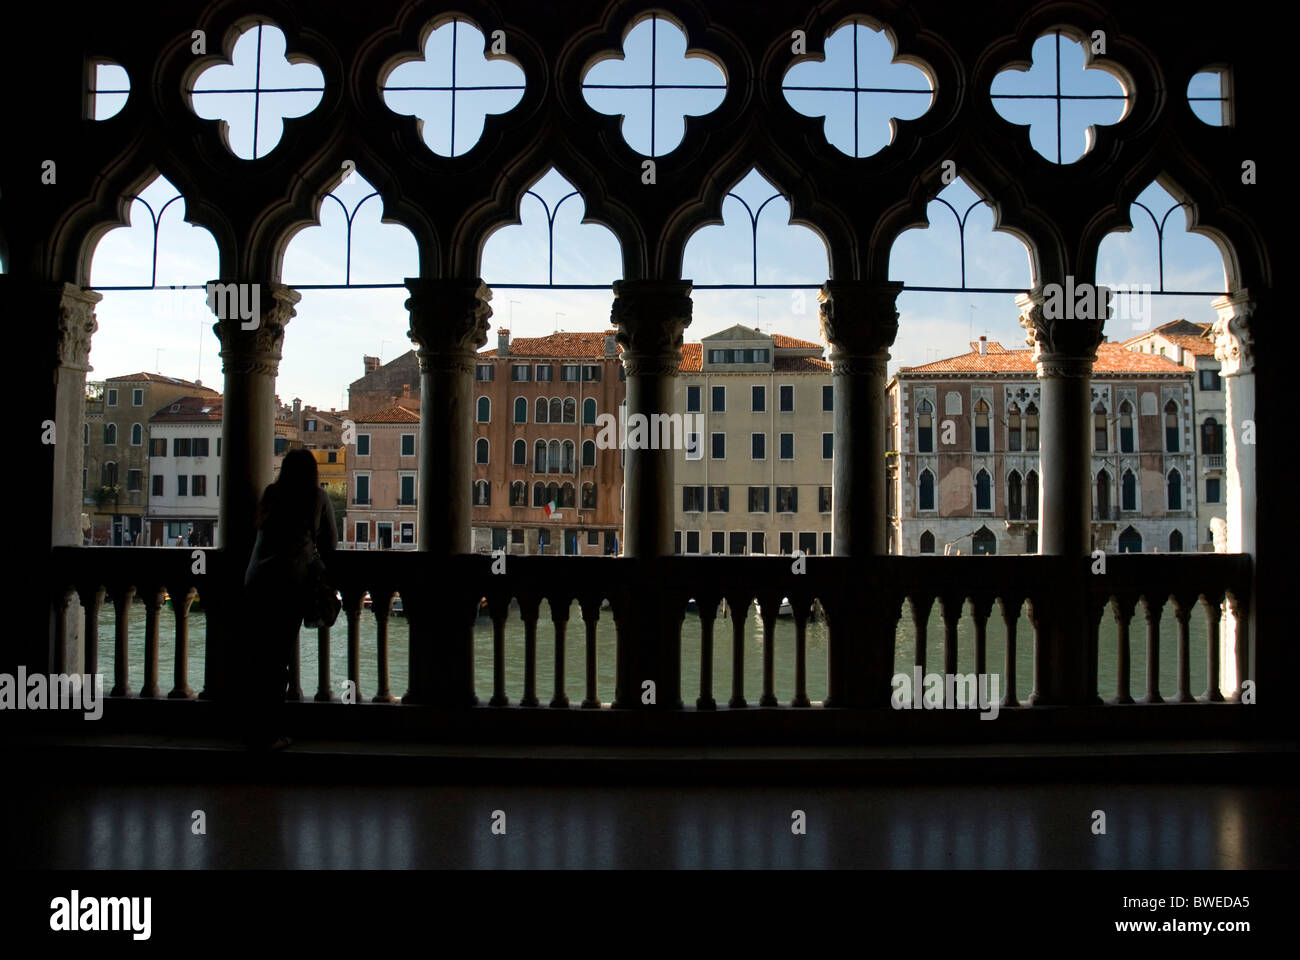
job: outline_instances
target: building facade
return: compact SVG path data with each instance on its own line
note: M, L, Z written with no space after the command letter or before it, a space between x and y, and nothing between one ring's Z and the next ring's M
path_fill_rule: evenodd
M417 474L420 415L396 403L355 419L356 443L348 467L348 496L344 537L340 544L342 549L415 549L417 542Z
M1039 505L1042 497L1039 444L1042 402L1031 349L1010 350L982 338L965 354L920 366L900 368L888 385L892 440L887 462L891 554L1038 553ZM1136 352L1121 344L1102 342L1097 349L1091 389L1092 454L1091 459L1092 549L1110 552L1177 552L1197 550L1203 531L1199 523L1194 436L1192 370L1158 354Z
M687 442L674 456L674 549L680 554L749 555L789 554L798 549L812 555L832 553L833 394L830 364L822 359L822 345L737 325L684 346L682 365L674 386L674 409L690 420Z
M223 405L220 397L184 396L161 408L150 417L149 465L150 479L147 514L148 543L163 546L220 546L218 529Z

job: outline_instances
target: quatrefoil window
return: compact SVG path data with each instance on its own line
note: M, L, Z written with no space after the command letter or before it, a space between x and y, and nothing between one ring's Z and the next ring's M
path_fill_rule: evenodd
M212 66L202 72L188 92L193 110L199 117L224 121L227 144L235 155L243 159L255 159L269 153L279 142L283 134L284 119L309 114L319 103L324 91L323 75L318 67L299 54L287 56L284 33L272 25L259 23L239 36L232 51L231 63Z
M1059 164L1074 163L1092 148L1094 126L1116 124L1128 111L1130 96L1121 80L1096 62L1088 63L1084 46L1058 31L1039 37L1032 49L1032 65L1030 69L1010 67L997 74L991 86L990 96L998 113L1011 123L1029 126L1031 146L1042 156Z
M786 74L782 85L787 102L798 112L808 117L824 117L824 131L827 141L843 153L856 158L871 156L891 144L895 132L894 121L920 118L932 105L934 87L923 69L906 62L894 63L895 51L887 35L861 23L849 23L826 37L824 60L796 63Z
M643 156L656 157L669 153L681 143L685 133L685 116L702 116L716 110L726 97L726 79L719 65L700 52L688 52L686 35L673 22L652 16L637 23L625 36L622 55L610 53L590 66L583 77L582 90L587 103L598 112L622 117L621 132L628 146Z
M525 87L524 71L503 53L489 54L483 33L468 21L453 19L432 30L425 43L423 59L407 61L395 67L383 82L384 103L396 113L417 116L425 144L437 155L454 157L468 152L481 139L487 115L507 113L521 101Z

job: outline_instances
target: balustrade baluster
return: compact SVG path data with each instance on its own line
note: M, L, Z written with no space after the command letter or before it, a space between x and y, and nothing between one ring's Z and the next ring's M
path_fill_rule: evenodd
M959 593L949 593L940 596L941 615L944 623L944 671L946 675L952 676L957 674L958 654L958 641L957 630L964 609L965 599L964 595Z
M294 702L302 701L301 674L301 625L295 633L292 643L290 665L288 689L285 699Z
M1250 639L1248 602L1242 592L1229 595L1228 608L1234 620L1236 639L1235 657L1236 661L1236 685L1232 698L1233 702L1241 703L1244 683L1252 678L1250 674L1251 665L1249 657L1249 649Z
M807 667L806 644L806 629L810 614L811 602L805 597L791 597L795 629L795 689L791 707L809 707L811 704L807 695L806 680Z
M489 596L489 612L493 626L493 693L489 701L489 706L500 707L507 706L510 702L505 689L505 632L509 611L510 597L508 593L495 593Z
M1136 605L1136 596L1115 595L1110 601L1117 625L1117 673L1116 704L1133 704L1130 679L1131 665L1131 653L1130 626Z
M360 664L360 629L365 591L359 587L346 587L342 590L343 600L343 612L346 618L347 632L347 678L351 685L350 692L354 703L359 701L361 697Z
M168 699L190 699L195 695L188 683L188 625L189 612L196 594L195 588L187 585L169 588L174 618L175 645L174 677L172 690L168 694Z
M933 599L932 595L923 595L914 593L910 595L911 600L915 633L914 642L914 665L920 668L921 674L924 679L926 668L928 637L928 621L930 616Z
M331 687L330 648L330 638L331 628L327 626L317 627L318 653L318 689L314 697L316 702L329 702L334 699Z
M775 627L781 600L780 594L769 593L759 598L763 636L762 679L763 687L759 702L760 707L774 707L778 705L774 690Z
M83 660L85 672L93 678L98 672L99 617L106 590L102 585L80 588L78 594L84 613L84 641Z
M570 705L565 688L566 676L566 652L565 648L567 625L571 600L567 597L548 598L554 631L554 691L549 707L559 709L567 709Z
M380 703L393 703L396 698L391 694L389 668L389 626L392 604L395 593L390 587L384 587L377 590L371 589L372 602L371 609L376 620L377 691L371 702Z
M129 613L136 590L134 586L119 587L113 591L115 630L114 653L114 685L110 693L111 697L126 697L132 694L129 684Z
M1220 621L1223 598L1223 591L1208 588L1204 599L1207 627L1207 683L1206 700L1210 702L1223 702L1224 698L1220 689Z
M974 668L977 678L987 673L987 626L991 611L994 598L991 594L979 593L972 596L972 613L975 627L974 648Z
M155 698L159 696L158 673L159 638L160 627L159 614L164 602L165 591L163 587L150 585L141 591L146 609L146 622L144 642L144 680L139 696L143 698Z
M1152 597L1148 595L1143 597L1143 602L1147 626L1147 677L1145 703L1160 703L1164 700L1159 691L1160 642L1159 627L1165 597L1159 596Z
M1184 595L1175 595L1174 600L1175 615L1178 627L1177 654L1178 665L1176 702L1190 702L1195 699L1190 692L1190 646L1189 627L1191 608L1197 601Z
M732 695L729 701L729 708L744 708L748 706L744 693L744 657L745 629L751 597L747 594L727 595L725 599L728 606L732 623L733 643L733 661L732 668L733 674Z
M536 658L537 626L540 614L540 596L533 595L518 597L520 613L523 620L525 632L524 673L524 693L519 704L524 707L538 707L540 703L536 693Z
M1017 682L1016 660L1017 656L1017 628L1022 601L1020 597L1004 595L1000 600L1006 635L1004 659L1004 668L1005 690L1001 706L1014 707L1019 705L1016 688Z
M697 594L697 614L700 622L701 634L700 661L700 692L697 701L697 709L708 710L716 710L716 701L712 693L714 645L714 626L720 600L716 595Z
M600 613L601 595L592 595L581 599L580 608L585 627L585 668L586 694L582 704L582 709L594 709L602 707L597 688L597 630Z

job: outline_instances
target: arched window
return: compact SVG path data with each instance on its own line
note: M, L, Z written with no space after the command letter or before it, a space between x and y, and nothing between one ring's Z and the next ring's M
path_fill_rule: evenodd
M1098 451L1108 451L1108 428L1106 411L1103 405L1099 403L1093 409L1094 431L1094 448Z
M1132 405L1126 400L1121 403L1119 410L1119 439L1120 451L1124 453L1132 453L1134 449L1133 416Z
M514 423L526 423L528 414L528 403L525 397L517 397L514 402Z
M1167 480L1168 510L1182 510L1182 478L1180 472L1176 469L1172 469L1169 474Z
M996 555L997 547L996 536L986 527L982 527L972 535L972 554L977 555Z
M1118 552L1123 553L1142 552L1142 540L1141 536L1134 527L1128 526L1120 535L1118 539Z
M1111 484L1110 477L1107 471L1103 469L1097 474L1095 496L1097 517L1101 520L1110 519L1111 507Z
M474 492L473 505L478 506L485 506L490 505L490 484L485 480L480 480L475 482L474 487Z
M477 422L486 423L490 423L490 411L491 403L489 398L485 396L480 396L477 402Z
M1167 452L1178 452L1180 448L1179 444L1178 405L1171 399L1165 406L1165 426L1166 446Z
M1008 443L1007 448L1009 452L1020 452L1022 448L1022 438L1021 434L1022 420L1019 404L1011 403L1008 410Z
M551 481L546 487L546 497L545 502L549 503L558 501L559 492L559 488L557 484Z
M549 399L549 418L551 423L560 423L562 420L562 404L559 397Z
M543 440L537 440L534 446L534 461L533 472L538 473L547 473L547 443Z
M104 445L116 445L117 439L117 424L109 423L104 426Z
M917 443L918 451L924 453L933 452L933 408L929 401L923 399L918 406L917 425Z
M515 507L520 507L527 506L527 489L526 484L522 481L516 481L511 484L510 501L510 506Z
M586 425L595 425L597 417L597 405L594 398L586 398L583 403L583 423Z
M1039 478L1036 471L1030 471L1026 477L1026 518L1036 522L1039 518Z
M563 423L575 423L577 414L577 404L576 399L570 397L564 399L563 406Z
M546 489L544 484L537 482L533 488L533 507L542 507L546 502L545 495Z
M975 510L992 510L991 486L991 477L986 470L982 469L977 472L975 483Z
M547 472L552 473L557 473L561 472L561 446L559 440L553 440L548 443L547 460Z
M596 463L596 443L592 440L587 440L583 442L582 453L582 467L595 467Z
M927 530L922 533L919 539L919 552L923 554L933 554L935 551L935 539L933 534Z
M142 446L142 425L137 423L132 425L131 430L131 438L130 442L132 446Z
M975 448L976 452L988 452L990 448L989 413L989 406L987 402L981 399L974 405L974 416L975 432L974 436Z
M919 497L918 510L931 510L935 509L934 475L927 469L921 472L918 483L919 491Z
M582 509L595 509L597 505L597 489L595 483L587 482L582 485Z
M1205 420L1201 429L1201 453L1207 455L1223 455L1223 430L1215 418L1211 417Z
M548 403L545 397L538 397L536 403L535 423L548 423Z
M575 472L575 445L573 441L565 440L562 447L561 468L561 472L567 474L571 474Z
M110 487L118 484L118 471L117 464L113 461L108 461L103 464L101 472L101 485Z
M478 438L476 441L476 463L481 464L485 464L489 463L489 442L487 438Z
M575 489L573 484L566 482L560 486L559 493L559 506L563 508L573 508L575 505Z
M1183 536L1180 530L1176 529L1170 532L1169 541L1169 551L1175 553L1183 551Z
M1125 470L1121 482L1121 509L1125 511L1135 511L1137 507L1137 487L1135 474L1130 470Z
M1022 513L1022 479L1020 474L1013 470L1008 477L1007 486L1007 518L1013 520L1020 520Z
M1031 403L1026 406L1024 427L1025 441L1024 447L1026 451L1037 451L1039 447L1039 417L1038 410L1035 404Z
M512 459L513 465L520 466L525 466L527 457L527 443L522 439L515 439L513 446L513 454Z

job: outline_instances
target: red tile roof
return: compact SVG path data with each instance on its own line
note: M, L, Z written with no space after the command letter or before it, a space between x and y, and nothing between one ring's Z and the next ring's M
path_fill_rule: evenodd
M151 423L182 422L221 422L223 413L223 402L219 394L215 398L210 396L185 396L161 408L149 418Z
M1154 335L1158 335L1170 342L1197 356L1212 356L1214 352L1214 344L1206 335L1212 328L1211 324L1178 319L1166 323L1124 341L1123 345L1127 348Z
M783 349L814 349L820 352L824 349L822 344L799 339L782 334L772 333L770 335L776 348Z
M616 330L610 329L603 332L561 332L541 337L526 338L521 336L510 341L508 357L526 358L545 357L583 359L603 358L605 354L605 338L607 334L615 334ZM481 357L498 357L498 352L496 348L480 352Z
M682 349L682 361L678 368L680 372L699 372L702 368L702 344L698 342L685 342Z
M776 357L774 361L774 371L781 372L819 373L831 371L832 367L830 363L822 359L809 357Z
M1031 349L1006 350L999 342L988 342L986 355L980 355L976 348L968 353L922 365L900 367L898 373L911 375L941 373L1032 374L1036 372ZM1094 365L1094 375L1137 374L1141 373L1190 375L1190 370L1163 356L1133 351L1118 343L1104 342L1097 348L1097 359Z
M373 424L398 423L420 423L420 417L418 412L409 409L397 403L393 403L383 409L356 418L356 423Z
M151 382L185 387L204 394L219 395L218 391L192 381L165 376L157 373L153 374L143 372L135 374L108 378L105 382Z

